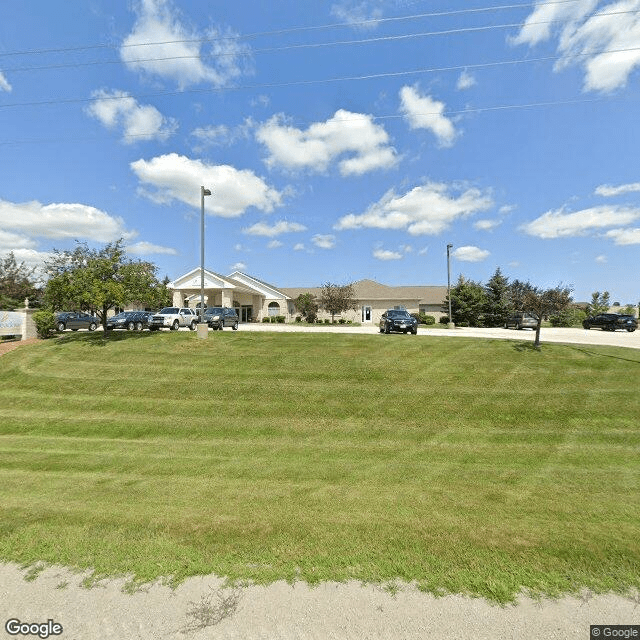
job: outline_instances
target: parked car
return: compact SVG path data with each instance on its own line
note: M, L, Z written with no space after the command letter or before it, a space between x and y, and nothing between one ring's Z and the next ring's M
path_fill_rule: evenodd
M609 313L606 313L586 318L583 322L584 329L599 328L603 330L614 331L617 329L623 329L629 332L633 332L637 329L638 323L634 316L630 315L615 314Z
M524 328L529 328L533 329L537 328L538 321L538 317L534 314L526 312L517 312L509 317L505 323L505 328L507 329L512 327L515 329L520 330Z
M230 327L234 330L237 330L239 321L237 313L235 309L231 308L216 307L206 308L203 318L210 328L217 330L222 330L225 326Z
M380 333L400 332L407 333L411 332L413 335L417 335L418 323L417 319L413 317L404 309L389 309L382 314L379 325Z
M198 323L198 317L194 309L184 307L182 308L176 307L165 307L158 312L152 315L149 325L150 331L156 331L164 327L173 330L177 330L181 327L189 327L190 330L195 331Z
M119 329L136 330L140 331L149 327L150 322L153 312L141 311L125 311L127 312L122 312L108 319L106 325L107 330Z
M56 315L56 324L58 331L63 331L66 329L70 329L76 331L79 329L87 329L90 331L94 331L99 324L99 318L83 312L61 312Z

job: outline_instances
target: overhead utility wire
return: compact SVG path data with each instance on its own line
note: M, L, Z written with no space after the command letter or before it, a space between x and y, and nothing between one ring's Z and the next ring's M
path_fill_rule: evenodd
M73 98L69 99L0 104L0 109L16 107L61 105L66 104L79 104L110 100L137 99L135 100L177 95L211 93L218 92L290 87L376 79L442 72L480 69L485 68L542 62L627 52L640 51L640 47L635 47L587 52L568 55L498 61L431 68L426 68L392 72L386 72L357 76L347 76L321 79L303 80L247 85L229 85L221 87L167 91L145 94L106 96L83 98Z
M223 53L208 57L220 58L229 56L236 57L243 55L252 55L256 53L269 53L290 50L308 49L338 46L369 44L383 42L405 40L424 37L451 35L529 26L552 24L555 20L541 21L459 28L446 30L387 36L355 40L348 40L319 43L306 43L269 48L257 49L246 52ZM137 64L147 62L158 62L191 59L202 59L203 55L192 55L143 58L127 61L120 60L104 61L96 61L84 63L73 63L46 65L33 67L2 68L3 72L12 72L76 68L106 65ZM640 14L640 9L635 9L599 14L593 17L605 17L626 14Z
M527 3L484 7L451 11L436 12L393 17L346 23L339 23L311 26L295 27L235 36L226 36L211 38L180 39L174 40L115 45L109 44L86 45L73 47L46 49L37 49L7 52L0 52L0 57L26 55L75 52L96 49L115 49L162 45L167 44L217 42L229 40L234 41L272 35L282 35L290 33L337 28L350 28L390 22L413 20L432 17L440 17L511 9L530 8L544 6L579 2L581 0L548 0L550 1L537 4Z
M481 113L495 111L521 110L544 107L586 104L615 100L630 100L627 96L620 95L612 98L608 96L602 97L565 100L534 102L529 103L496 105L481 107L470 107L460 110L448 110L420 113L415 115L420 116L441 115L450 116ZM70 142L90 142L105 139L105 136L85 136L76 138L70 137L45 139L41 138L28 140L0 141L0 146ZM371 115L372 120L388 120L405 118L406 114ZM146 132L146 133L123 135L123 140L132 140L138 138L148 138L157 132ZM334 120L338 122L361 121L363 118L341 118ZM293 125L305 124L300 122L294 122Z

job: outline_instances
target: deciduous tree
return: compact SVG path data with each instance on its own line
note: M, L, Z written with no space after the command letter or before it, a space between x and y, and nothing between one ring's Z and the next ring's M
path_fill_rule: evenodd
M53 256L45 265L49 278L45 290L45 299L49 307L55 311L66 308L71 309L95 311L105 327L108 311L112 308L134 302L153 307L160 305L166 296L166 285L158 282L154 263L127 259L123 245L124 241L121 237L118 241L106 245L101 249L90 249L86 243L78 243L74 251L60 251L54 249Z
M9 252L7 256L0 260L0 309L11 309L23 306L25 298L29 298L32 303L39 297L40 293L35 281L34 275L35 269L27 267L24 262L18 263L15 258L14 252Z
M333 323L336 314L340 314L348 310L357 310L357 302L352 284L343 285L339 285L328 282L323 285L319 302L320 307L328 311L331 315Z

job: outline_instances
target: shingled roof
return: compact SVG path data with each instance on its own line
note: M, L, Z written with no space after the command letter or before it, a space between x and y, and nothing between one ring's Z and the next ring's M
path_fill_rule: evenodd
M369 279L363 279L353 284L356 299L364 301L380 300L411 301L416 301L420 304L441 304L446 298L447 286L388 286ZM282 292L292 299L297 298L300 294L307 293L320 297L323 287L298 287L296 288L279 288Z

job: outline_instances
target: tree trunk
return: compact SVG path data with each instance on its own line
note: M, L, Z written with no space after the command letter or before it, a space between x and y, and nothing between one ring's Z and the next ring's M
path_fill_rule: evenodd
M542 318L542 315L540 315L537 323L534 343L534 347L538 349L540 348L540 334Z

